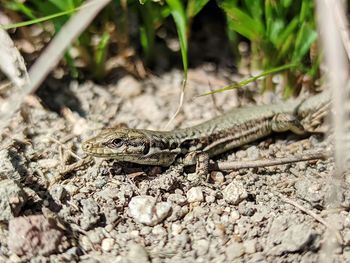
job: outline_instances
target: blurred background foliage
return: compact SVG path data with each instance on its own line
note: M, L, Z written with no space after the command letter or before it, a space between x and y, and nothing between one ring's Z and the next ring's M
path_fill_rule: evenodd
M240 66L241 56L238 46L242 43L247 43L248 49L249 63L248 67L251 73L257 70L268 71L286 65L295 65L282 74L286 84L285 94L289 94L298 90L305 81L312 83L318 78L319 62L319 54L316 43L317 35L315 27L314 2L309 0L219 0L215 1L203 0L139 0L114 0L98 16L66 53L65 60L69 74L73 77L77 78L88 75L94 79L101 80L114 68L122 65L127 70L139 77L144 77L144 73L139 67L135 66L135 58L142 58L142 65L152 69L159 56L167 56L167 53L159 52L159 43L166 42L173 34L178 40L177 56L181 57L182 65L186 80L189 61L188 54L190 50L193 24L203 11L212 16L211 20L202 19L201 27L208 27L213 18L223 22L221 26L227 34L224 41L228 41L231 51L233 63ZM30 20L39 30L42 37L40 41L29 39L37 51L57 33L73 13L83 4L83 0L9 0L2 2L3 11L10 17L13 23ZM263 89L273 89L273 74L269 74L264 80ZM26 35L25 28L17 28L22 35ZM45 22L39 22L39 18L51 18ZM206 37L210 39L215 32L209 32ZM212 12L214 6L217 10ZM49 17L56 14L55 18Z

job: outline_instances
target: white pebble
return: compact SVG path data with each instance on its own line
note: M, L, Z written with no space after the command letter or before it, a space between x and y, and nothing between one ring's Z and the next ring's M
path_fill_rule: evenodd
M223 183L225 178L224 177L223 173L218 171L214 171L209 175L211 175L211 179L215 182L221 184Z
M129 203L129 207L130 215L134 218L136 222L150 226L153 226L161 222L168 216L171 209L171 204L167 202L163 202L157 203L155 198L151 196L142 195L140 196L133 197Z
M140 236L140 232L138 230L134 230L129 233L129 234L131 238L136 238Z
M176 223L173 223L171 226L171 231L172 235L173 235L175 236L180 234L182 230L183 229L181 225Z
M244 249L243 245L240 243L234 242L232 243L226 247L226 254L228 262L230 262L242 256L244 253L245 252Z
M111 251L115 243L115 240L112 238L106 238L102 240L102 242L101 246L102 250L107 252Z
M209 195L211 196L206 196L205 201L206 199L206 203L214 203L216 199L215 200L215 196L213 196Z
M204 200L203 192L201 187L193 187L188 191L186 195L187 197L187 201L190 203L196 202L200 202Z
M223 191L223 197L226 202L230 204L236 205L242 201L242 200L246 199L248 195L246 190L242 182L237 180L233 180Z
M235 222L236 221L240 218L240 214L237 210L233 210L233 212L232 210L230 216L231 222Z
M248 240L244 241L243 245L245 249L245 252L248 254L252 254L256 253L256 247L257 241L254 239L250 239L252 240Z

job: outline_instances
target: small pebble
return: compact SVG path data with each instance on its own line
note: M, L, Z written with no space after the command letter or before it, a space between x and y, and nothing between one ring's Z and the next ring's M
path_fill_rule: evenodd
M211 208L211 213L219 215L222 215L224 212L224 208L221 206L213 206L215 207Z
M84 251L90 251L92 250L92 246L91 242L87 236L83 235L81 238L79 243L81 247Z
M210 203L208 204L213 203L214 203L216 199L215 200L215 196L214 196L208 195L210 196L206 196L205 199L206 203Z
M161 225L158 225L154 227L153 228L151 233L154 235L162 236L166 236L167 232Z
M248 197L248 194L242 182L237 180L233 180L228 186L227 185L223 191L222 190L224 201L225 199L227 203L235 205L239 204L240 202Z
M61 203L62 200L67 196L67 192L63 186L56 184L52 186L49 191L52 197L56 202Z
M65 184L65 189L69 194L70 195L75 195L79 190L80 189L76 186L72 184L67 184L66 186Z
M232 243L226 247L226 254L228 262L232 262L231 261L238 258L244 254L244 248L242 244L237 242L234 242Z
M112 238L106 238L102 240L102 242L101 246L102 250L108 252L112 250L115 243L115 240Z
M223 183L225 178L224 177L223 173L218 171L212 171L210 175L212 180L216 183L221 184Z
M204 239L199 239L201 240L194 241L192 246L198 256L205 256L203 255L207 254L209 248L209 244L210 244L208 240Z
M140 236L140 232L138 230L134 230L129 233L130 237L135 238Z
M95 182L94 183L96 188L101 189L106 185L107 181L105 178L96 178Z
M265 213L256 212L251 218L251 221L255 223L257 223L261 222L265 219L266 215Z
M81 249L77 247L73 247L69 248L67 251L66 250L64 254L68 255L71 261L73 261L73 259L80 255L81 251Z
M174 204L172 206L172 210L171 214L167 219L168 221L173 222L179 220L185 216L188 212L187 206L184 206L182 207L178 205Z
M257 241L255 239L251 239L251 240L244 241L243 245L246 253L248 254L252 254L256 253L256 245Z
M148 253L144 247L142 245L133 243L129 247L129 252L127 257L129 262L148 263L149 261L150 263Z
M80 200L82 207L83 216L80 221L80 225L84 231L92 228L96 224L100 221L99 205L95 200L91 198Z
M189 173L187 176L187 180L191 182L196 182L200 180L200 178L197 173Z
M15 254L11 254L13 255L10 255L9 260L9 262L18 263L23 262L23 260L21 260L21 258ZM0 263L4 263L3 262L5 263L6 262L4 261Z
M230 217L233 222L237 221L241 216L237 210L233 210L232 212L231 210L231 214Z
M184 191L181 189L175 189L174 193L180 195L184 195Z
M27 202L27 196L22 187L22 186L13 180L6 179L0 181L0 221L7 221L16 216L20 213L22 207Z
M104 236L103 232L101 228L97 228L95 229L88 232L87 231L87 235L91 243L96 244L100 244L104 238Z
M147 226L145 226L141 228L140 233L141 236L149 235L151 232L152 228Z
M6 178L9 179L16 181L20 181L22 177L18 168L18 160L15 162L13 162L13 154L10 154L12 150L8 149L2 149L4 148L9 148L7 147L3 147L0 150L0 180L2 180ZM2 184L1 182L0 185Z
M187 200L189 203L198 202L202 202L204 199L203 192L201 187L193 187L187 192L186 197L187 195Z
M89 189L86 187L81 187L79 190L80 193L90 193L90 189Z
M176 235L180 234L183 228L180 224L174 223L171 225L171 231L172 235L176 236Z
M229 215L225 214L221 216L221 222L225 223L229 223L230 221Z
M304 171L304 169L305 171L307 167L307 163L305 162L301 162L297 164L298 170Z
M151 196L142 195L140 196L133 197L129 203L129 207L130 215L134 218L136 222L150 226L153 226L163 221L169 214L171 210L171 204L167 202L163 202L157 203L155 198Z
M181 206L186 204L187 200L185 196L180 194L176 194L176 193L174 194L170 194L167 199L170 202L172 202Z
M246 151L248 159L251 160L251 161L260 159L260 153L259 149L255 146L250 146L252 147L249 147Z

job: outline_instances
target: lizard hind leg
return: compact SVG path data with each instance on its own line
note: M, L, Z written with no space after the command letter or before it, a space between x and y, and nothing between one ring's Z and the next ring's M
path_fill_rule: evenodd
M295 115L286 113L279 113L274 116L271 122L271 129L276 132L279 132L292 131L293 133L301 135L306 133L306 132L304 128L299 121Z

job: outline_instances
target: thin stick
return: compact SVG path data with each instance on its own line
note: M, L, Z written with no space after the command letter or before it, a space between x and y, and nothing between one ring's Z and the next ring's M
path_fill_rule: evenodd
M169 126L173 121L179 113L181 110L183 106L184 97L186 85L187 82L186 79L183 82L182 89L181 91L179 104L177 109L173 116L172 116L168 122L165 126L164 129L167 130Z
M7 82L4 84L0 85L0 92L7 90L7 89L11 88L11 84L13 84L11 82Z
M306 154L288 157L278 158L271 160L244 161L236 162L220 162L215 164L211 164L210 166L210 170L237 170L247 168L253 168L273 166L297 162L312 160L323 159L330 155L328 152L315 151L317 152L310 152Z
M64 149L67 151L68 151L69 154L79 160L83 159L77 155L68 148L66 146L56 139L52 137L48 137L50 140L58 144Z
M86 157L82 159L80 157L80 160L76 162L69 165L64 165L61 171L60 170L60 175L64 175L73 171L79 170L82 167L88 164L93 161L93 158L90 156L86 156Z
M322 224L327 228L334 233L335 233L335 235L339 244L342 245L344 244L343 238L339 231L332 226L326 221L317 214L312 211L307 209L301 205L300 205L296 202L292 200L277 192L275 192L275 195L279 197L283 201L292 205L300 210L305 213L309 215Z
M210 96L212 100L214 107L216 111L216 113L220 113L223 114L223 112L222 108L221 108L218 106L215 94L212 92L214 91L210 82L209 80L208 83L209 89L211 93Z
M52 179L49 184L49 189L54 185L61 180L63 176L71 172L81 169L81 167L82 167L88 164L93 161L93 158L90 156L86 156L86 157L82 159L80 157L80 160L70 165L62 165L62 167L60 171L59 170L59 174Z

